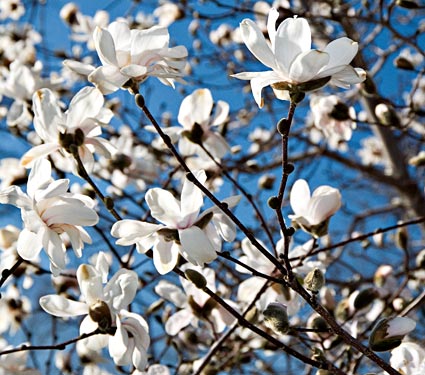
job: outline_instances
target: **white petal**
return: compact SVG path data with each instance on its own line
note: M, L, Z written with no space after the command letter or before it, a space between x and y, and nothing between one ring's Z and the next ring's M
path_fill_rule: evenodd
M64 60L63 63L66 67L75 72L79 74L88 76L95 68L93 65L81 63L82 62L71 60Z
M183 255L188 261L194 264L201 266L212 261L217 257L216 250L211 242L204 232L199 228L194 226L179 231L179 236L181 243Z
M149 189L146 194L145 199L151 211L151 215L156 219L161 222L171 227L175 227L181 218L180 204L174 196L170 192L160 188Z
M84 303L76 301L71 300L59 295L47 295L40 298L39 302L41 307L48 313L55 316L62 317L69 317L81 315L88 314L88 306Z
M34 123L34 127L38 135L46 142L57 142L58 130L58 121L62 120L63 115L58 100L52 91L48 89L40 89L34 93L33 98Z
M105 298L110 302L114 309L118 311L127 307L133 300L137 292L138 284L138 279L137 274L133 271L125 269L120 269L109 281L104 290Z
M211 125L220 125L224 123L227 120L229 112L230 107L228 103L224 101L220 100L216 103L215 109L215 113L214 118L211 122Z
M139 65L134 64L130 64L120 69L120 72L126 76L135 78L140 77L146 75L148 71L146 67Z
M17 251L20 256L24 259L29 260L34 260L38 255L42 248L41 237L37 234L30 231L24 228L20 233L17 244Z
M5 204L10 204L20 208L24 208L31 209L32 205L31 199L23 192L19 186L12 185L5 189L0 192L0 203Z
M163 48L168 45L169 40L169 36L167 28L155 26L148 29L142 30L132 30L131 39L131 51L132 59L134 55L136 57L131 61L137 63L137 59L145 52L151 50L155 50Z
M341 195L337 189L330 188L326 193L318 195L314 193L309 205L309 213L308 217L311 225L319 224L327 219L335 213L341 206Z
M177 312L168 318L165 327L166 332L170 335L173 336L180 332L182 329L189 325L194 318L194 317L190 310L189 310L184 309Z
M45 159L35 161L33 168L32 168L28 178L27 190L28 196L35 197L36 190L43 189L49 185L52 181L51 172L51 165L49 161Z
M42 233L42 241L43 247L45 251L49 257L51 262L57 269L61 270L65 268L66 264L65 253L66 249L60 237L57 233L52 230L48 228L41 228L45 230Z
M201 190L197 187L190 181L186 178L184 182L181 194L181 216L184 222L183 223L180 219L179 224L181 226L185 226L192 225L194 220L196 220L200 209L203 204L203 196ZM203 185L206 181L206 174L204 170L200 170L193 173L196 179Z
M309 50L298 55L293 62L290 68L289 74L289 78L293 81L299 83L306 82L315 79L318 72L327 64L329 60L329 54L315 50Z
M332 75L332 79L331 79L330 83L343 88L348 88L350 84L355 84L363 82L366 78L366 72L362 69L358 68L354 68L348 65L336 73Z
M43 158L52 153L60 148L59 143L46 143L39 145L35 146L26 152L21 158L21 165L26 168L32 168L36 160Z
M325 47L324 52L329 53L330 59L327 68L331 68L336 66L347 65L349 64L358 52L358 43L353 41L347 37L343 37L335 40L331 42Z
M104 103L104 99L102 93L97 89L93 87L85 87L76 94L71 101L67 114L67 127L75 130L77 128L82 124L85 119L94 117L98 114Z
M110 65L111 66L102 66L97 68L88 76L88 80L94 84L95 84L98 89L105 95L109 94L117 90L128 80L128 76L123 75L120 71L118 67Z
M94 41L96 50L103 65L113 65L117 66L118 64L116 57L116 53L114 40L113 40L112 36L108 30L100 28L101 27L96 27L93 36Z
M261 94L263 88L272 84L275 83L286 81L289 79L283 76L279 76L276 72L272 71L268 71L266 72L260 72L256 73L256 77L253 77L250 82L253 96L257 104L260 108L263 106L262 96Z
M179 111L178 118L178 122L184 127L189 130L191 130L193 125L196 123L200 125L207 124L209 120L213 106L213 99L210 90L206 89L197 89L190 95L184 98L181 104Z
M158 284L155 287L155 292L160 296L165 299L166 299L174 304L178 307L183 308L187 303L187 297L178 286L166 280L160 280Z
M116 51L129 51L131 42L131 35L130 31L129 26L126 22L116 21L118 22L113 22L108 26L108 30L114 41Z
M55 224L63 224L87 226L91 226L97 224L98 220L98 214L91 208L87 207L84 203L77 199L61 197L59 201L53 206L46 209L43 214L43 219L48 226Z
M171 243L161 240L154 246L153 253L153 258L154 264L158 272L163 275L169 272L176 266L179 254L178 247Z
M307 182L302 179L298 179L294 184L291 190L290 197L290 201L291 207L295 214L303 216L307 211L308 204L310 200L311 195L310 194L310 190Z
M144 238L150 236L162 227L156 224L127 219L116 222L112 227L111 232L112 236L119 238L116 243L124 246L131 245L137 242L143 241Z
M270 68L274 69L276 66L274 54L267 43L265 38L262 32L258 27L251 19L246 19L241 22L240 27L242 38L244 42L252 54L262 63Z
M77 278L80 288L81 293L86 302L90 305L94 303L98 300L103 300L104 295L103 292L102 278L100 274L92 265L83 264L78 267L77 272Z
M279 17L279 12L274 8L273 8L269 10L267 21L267 29L270 41L272 45L272 51L275 51L275 47L276 29L276 23Z
M308 22L303 18L286 18L279 26L276 34L275 47L275 52L276 60L281 70L286 74L289 70L291 65L294 60L300 53L308 51L311 49L311 31Z

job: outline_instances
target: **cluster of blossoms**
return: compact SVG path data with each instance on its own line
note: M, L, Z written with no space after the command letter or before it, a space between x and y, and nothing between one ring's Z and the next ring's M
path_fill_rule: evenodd
M122 89L137 94L141 83L154 76L163 84L174 88L175 82L182 83L187 64L188 50L183 46L171 46L167 26L183 14L178 5L164 2L154 14L161 24L143 29L131 28L128 22L119 19L109 24L109 15L101 10L93 17L84 16L73 2L62 8L61 17L71 29L73 42L86 43L88 50L96 51L102 65L96 66L85 61L65 60L65 66L94 85L81 88L66 105L60 98L62 79L42 78L42 64L36 61L30 69L28 62L16 59L0 74L0 94L14 101L7 114L7 123L21 131L33 123L35 133L28 136L34 144L21 158L0 165L0 174L9 174L1 183L0 203L13 205L21 210L23 230L8 226L1 231L2 248L14 251L1 255L2 262L26 261L37 264L42 249L46 253L56 284L67 265L67 249L72 248L77 258L82 258L85 244L92 244L92 239L85 227L97 226L100 215L95 201L78 188L72 192L69 179L53 179L52 173L72 173L87 180L93 186L89 173L108 180L114 185L108 189L114 195L132 199L124 191L131 183L144 194L143 201L147 214L143 219L118 219L111 225L110 234L120 246L134 246L137 251L152 257L154 267L160 275L181 270L186 276L179 279L183 289L163 278L153 288L161 298L174 304L177 310L163 319L165 332L179 340L182 332L193 332L211 341L237 320L234 313L248 306L261 314L255 320L278 334L286 334L293 325L299 323L297 315L303 304L301 297L293 290L251 274L238 284L234 303L212 268L206 268L222 251L222 241L234 243L238 235L235 221L224 212L238 206L241 196L235 195L221 200L221 205L202 210L204 199L203 188L217 180L209 179L207 167L218 165L232 150L224 134L229 121L230 105L222 100L214 101L210 89L197 89L182 100L177 118L178 126L170 126L163 130L193 171L181 179L175 191L158 187L146 188L157 181L162 165L150 151L162 152L157 141L138 143L132 128L125 125L109 140L100 136L105 129L113 134L111 123L114 113L104 96ZM109 265L103 252L98 252L95 264L82 263L69 283L79 290L75 296L58 288L58 293L41 296L39 304L46 313L65 319L82 316L77 351L96 362L106 346L115 365L134 368L133 374L169 374L169 369L161 365L147 366L150 341L148 322L134 308L140 281L136 271L121 267L108 281ZM241 22L240 35L250 52L270 70L261 72L242 72L232 76L250 82L254 99L260 109L264 104L262 89L271 86L277 98L297 104L307 92L318 90L329 83L344 88L365 81L366 72L349 65L358 50L358 44L345 36L326 45L323 50L313 49L310 26L304 18L287 18L276 27L280 12L271 7L263 28L247 18ZM313 259L310 254L319 241L327 236L330 219L343 206L339 189L324 184L311 192L307 181L300 179L293 183L289 199L293 214L287 215L295 229L300 228L312 238L303 244L289 248L282 237L273 248L276 258L287 256L287 263L306 289L331 311L337 310L334 295L325 285L326 266L333 261L325 255ZM392 350L391 365L409 375L424 369L425 355L419 346L401 340L415 328L415 322L407 316L383 319L373 328L369 343L371 350ZM310 104L314 123L332 144L350 140L355 125L353 112L335 96L314 96ZM381 302L389 295L388 285L350 293L345 301L346 315L370 316L368 322L384 311ZM268 251L266 245L258 239L259 247L243 237L236 272L246 274L254 270L270 277L276 276L276 266L259 249ZM10 318L0 323L0 333L16 330L21 320L31 313L29 300L19 297L18 287L10 286L0 301L0 311ZM24 9L19 0L9 0L0 5L0 18L19 18ZM20 371L24 353L19 353L0 363L0 370ZM229 43L230 28L224 27L209 36L218 44ZM250 151L256 152L274 136L268 131L256 133L258 142ZM359 311L373 304L358 302L366 294L375 298L376 306L366 313ZM329 349L334 343L315 332L307 334L313 340L322 340L324 348ZM106 198L94 188L108 209L117 218L112 198ZM121 264L136 269L132 250L127 261L114 251ZM307 324L314 331L321 317L312 314ZM25 192L18 184L27 177L25 168L30 169ZM356 325L360 320L347 328L355 336L359 330ZM360 155L366 164L376 164L365 155ZM223 301L223 306L211 297L211 292ZM64 356L57 359L66 368ZM12 309L10 305L18 301L20 305ZM144 130L153 130L154 126L147 125ZM247 340L246 332L237 333ZM7 345L0 341L0 351ZM402 357L413 359L406 364ZM175 170L171 175L182 176ZM263 35L266 28L269 40Z

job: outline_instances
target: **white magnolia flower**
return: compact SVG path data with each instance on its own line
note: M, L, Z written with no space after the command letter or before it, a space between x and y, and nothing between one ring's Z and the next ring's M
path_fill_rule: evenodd
M212 262L217 256L216 252L221 250L221 240L218 233L227 241L232 241L236 235L234 223L216 207L212 207L199 215L203 200L202 192L191 182L185 178L181 194L181 201L177 200L169 191L159 188L149 189L145 198L151 212L151 216L163 224L156 224L134 220L121 220L114 224L111 230L113 236L119 238L116 243L124 246L136 244L138 252L144 253L153 247L153 260L156 268L162 275L169 272L177 265L179 253L187 260L196 265ZM238 203L240 197L231 197L224 200L230 208ZM207 176L203 170L193 174L204 185Z
M167 28L156 26L143 30L135 29L131 30L126 22L112 22L107 28L96 27L93 36L96 50L103 66L96 68L89 65L71 63L65 62L69 67L81 74L88 74L88 79L93 83L105 94L111 93L122 87L127 81L132 80L137 83L141 83L150 76L155 76L164 84L174 87L174 80L181 81L186 63L187 51L184 46L169 47L169 34Z
M24 229L20 233L17 245L17 250L20 256L27 260L34 260L43 247L49 258L52 271L57 275L59 271L65 267L65 255L66 249L62 235L67 234L76 255L80 258L85 243L91 243L91 238L81 226L94 226L98 221L98 216L93 208L94 202L89 197L77 194L68 193L69 180L65 179L54 181L51 177L51 165L47 160L41 159L35 163L28 180L27 193L23 192L20 187L14 185L0 192L0 203L13 205L21 209L21 214L24 225Z
M294 184L291 190L290 199L290 203L294 214L287 216L304 230L313 234L314 236L319 237L326 233L328 219L341 207L341 195L338 189L325 185L319 187L311 194L308 184L304 179L299 179Z
M21 160L22 166L31 167L35 160L59 151L63 159L71 158L69 146L73 144L78 146L79 155L86 168L90 171L93 167L94 162L93 151L99 152L108 158L115 150L106 139L98 137L101 133L101 125L109 122L113 115L112 111L103 107L104 97L100 91L92 87L85 87L76 94L71 101L68 110L63 114L59 101L51 90L47 89L38 90L33 96L34 126L38 136L42 139L44 143L34 147L24 154Z
M102 273L93 266L86 264L81 264L77 271L77 277L81 293L81 300L77 301L66 298L60 295L47 295L40 298L40 306L51 315L62 317L72 317L88 314L81 322L80 333L90 333L98 329L104 334L87 338L87 346L94 351L109 344L109 352L115 363L119 366L124 366L132 363L138 370L144 370L147 363L147 350L150 340L148 332L148 326L145 320L137 314L124 310L133 300L137 292L138 282L137 274L133 271L121 268L109 281L104 287L102 280Z
M0 187L0 191L12 185L26 180L26 170L20 164L20 160L16 158L4 158L0 160L0 181L1 179Z
M425 352L424 347L412 342L402 342L401 345L391 351L391 355L390 362L391 366L398 371L406 375L421 375L425 373Z
M220 100L216 103L215 110L215 116L211 116L214 103L210 90L206 89L198 89L188 96L184 98L181 104L178 116L178 121L183 127L188 134L189 139L185 137L181 137L179 143L179 149L185 155L192 155L196 153L209 159L197 143L202 142L202 145L215 157L220 159L231 149L221 134L211 129L212 127L221 125L227 120L229 112L229 103ZM192 142L188 140L192 138Z
M354 108L348 107L335 95L330 95L328 96L313 96L310 101L310 107L312 112L314 125L323 132L325 136L329 139L329 143L334 144L338 144L338 142L350 140L352 135L352 129L355 129L356 125L354 121L355 115Z
M25 9L24 6L20 0L2 0L0 3L0 20L4 20L8 18L12 19L16 21L17 20L25 13Z
M5 354L1 356L0 367L0 375L40 375L40 372L37 370L26 366L28 354L28 351L20 351L15 353ZM13 349L13 346L7 344L6 340L0 337L0 351L11 349ZM24 343L27 345L29 343Z
M32 312L31 301L27 297L22 295L20 291L15 285L9 285L5 291L2 291L2 297L0 300L0 316L2 317L0 320L0 336L4 336L2 335L7 332L14 336L21 327L23 320L27 318Z
M183 287L183 291L179 287L172 283L162 279L155 288L155 292L163 298L173 303L180 309L168 318L165 327L165 331L170 335L174 336L190 324L197 328L199 324L199 320L209 321L213 324L215 332L222 332L226 326L232 323L236 319L220 305L213 303L209 295L200 289L192 282L184 278L180 277L180 281ZM216 292L215 273L213 269L190 266L182 268L185 270L190 269L199 272L206 280L206 285L211 291ZM232 303L226 300L227 303Z
M275 9L271 9L268 16L267 26L271 47L267 42L259 27L251 20L247 19L243 20L240 26L243 40L250 51L257 59L272 70L260 72L245 72L232 75L237 78L251 81L251 86L254 98L260 108L263 104L261 92L264 87L270 85L274 88L276 96L280 99L289 100L289 92L294 90L305 91L310 91L321 87L328 83L341 87L346 88L351 84L360 83L365 79L365 72L358 68L354 69L349 64L358 51L358 44L347 37L340 38L328 44L323 51L311 49L311 32L308 22L302 18L289 18L284 20L276 30L276 22L280 13Z

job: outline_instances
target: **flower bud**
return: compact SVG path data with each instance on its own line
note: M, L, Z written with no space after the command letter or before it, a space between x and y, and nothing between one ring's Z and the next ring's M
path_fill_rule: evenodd
M185 137L191 142L200 145L202 144L202 139L204 132L201 126L197 123L195 123L190 131L188 130L183 131L182 134Z
M419 7L416 1L408 0L396 0L396 5L397 5L404 8L409 9L416 9Z
M304 279L304 284L308 290L309 290L315 294L324 286L325 282L325 278L323 273L320 269L316 267L308 273Z
M395 59L394 64L397 68L405 70L409 70L411 71L415 69L415 68L412 62L406 58L402 56L399 56Z
M273 189L274 181L275 183L276 178L274 175L270 174L266 174L266 175L261 176L259 180L258 181L259 188L267 190L269 190Z
M396 317L394 318L386 318L382 319L375 325L369 338L369 347L374 351L388 351L393 349L400 345L403 338L415 328L416 322L410 318L404 317Z
M395 241L398 248L404 251L406 251L408 246L408 233L406 227L400 227L399 229L398 227L395 237Z
M375 114L379 120L381 124L389 126L394 126L398 125L399 121L397 115L392 107L387 105L388 104L380 103L375 108Z
M425 249L424 249L420 251L416 257L415 262L417 267L423 269L425 269Z
M367 288L357 293L355 297L353 302L353 306L355 310L360 310L370 305L379 295L378 291L373 288Z
M425 151L420 151L418 154L412 157L408 160L408 162L410 165L418 167L425 166Z
M280 303L274 302L269 304L263 312L264 319L265 325L275 332L281 334L286 334L289 329L289 322L287 312L287 307Z
M206 279L202 274L195 270L191 269L187 269L185 272L185 275L189 281L190 280L198 289L202 289L205 288L207 284L207 280Z

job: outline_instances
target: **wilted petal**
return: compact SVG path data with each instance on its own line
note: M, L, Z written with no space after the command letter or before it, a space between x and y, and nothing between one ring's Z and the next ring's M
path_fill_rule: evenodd
M166 332L170 335L173 336L180 332L182 329L189 325L194 318L194 317L191 311L187 309L184 309L177 312L168 318L165 327Z
M84 303L76 301L71 300L59 295L47 295L40 298L39 302L41 307L48 313L55 316L62 317L69 317L81 315L88 314L88 306Z

